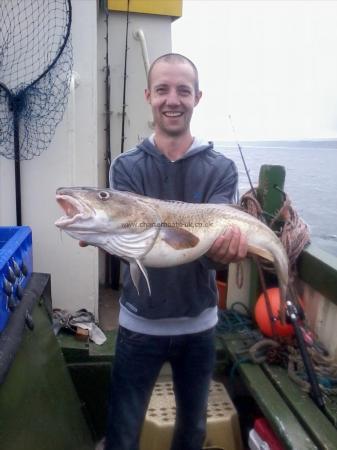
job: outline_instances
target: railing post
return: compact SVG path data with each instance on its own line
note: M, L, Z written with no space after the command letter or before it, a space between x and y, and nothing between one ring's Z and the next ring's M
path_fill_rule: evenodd
M272 218L278 211L283 203L284 197L283 190L284 192L285 174L285 169L283 166L275 165L262 165L260 169L259 178L259 182L257 190L257 197L265 214L266 223L269 224ZM250 277L249 304L252 311L260 291L258 273L256 265L252 260Z

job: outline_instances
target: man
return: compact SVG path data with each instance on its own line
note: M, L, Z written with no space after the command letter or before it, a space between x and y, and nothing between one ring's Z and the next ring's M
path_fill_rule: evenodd
M213 262L225 264L243 259L247 252L247 240L236 227L217 238L207 255L192 263L165 269L148 269L152 294L150 295L145 281L142 276L138 294L132 282L128 267L124 268L121 300L120 323L112 375L106 443L106 450L137 450L141 429L153 387L162 366L167 360L171 365L177 409L177 418L171 450L201 450L204 441L206 426L207 397L215 359L214 330L217 320L215 273ZM195 203L228 203L234 201L237 191L237 171L233 162L213 150L213 145L192 137L190 129L190 123L194 108L200 101L202 94L199 88L197 69L191 61L182 55L168 54L157 59L150 68L145 96L152 109L154 121L154 134L134 149L117 157L111 165L110 180L111 187L165 200L176 200Z

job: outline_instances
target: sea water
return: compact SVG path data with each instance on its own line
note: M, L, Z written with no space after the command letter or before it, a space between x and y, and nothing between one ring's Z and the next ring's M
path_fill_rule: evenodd
M293 206L302 219L309 225L311 241L324 250L337 256L337 141L333 140L311 141L245 142L240 144L249 174L254 186L258 183L259 172L261 165L268 164L285 166L286 172L285 191L289 196ZM239 187L240 195L248 191L250 187L238 147L235 143L216 142L215 148L234 161L238 167L239 175Z

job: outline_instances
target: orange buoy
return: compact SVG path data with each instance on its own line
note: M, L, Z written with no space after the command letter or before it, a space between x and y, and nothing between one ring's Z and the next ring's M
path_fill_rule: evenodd
M259 296L255 306L255 319L259 328L264 335L271 337L273 336L273 328L275 335L280 336L290 336L294 335L294 329L292 325L287 323L283 324L280 319L280 295L279 288L275 287L267 289L268 296L270 301L270 305L272 313L274 320L274 326L272 327L270 315L269 316L267 305L267 301L263 292L260 296Z

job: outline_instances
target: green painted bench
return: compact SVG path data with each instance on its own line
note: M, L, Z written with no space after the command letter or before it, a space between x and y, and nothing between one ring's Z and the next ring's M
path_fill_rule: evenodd
M258 365L248 361L242 362L242 349L250 346L255 342L242 339L242 335L222 335L220 339L225 350L235 366L237 372L264 415L286 448L302 450L307 449L323 449L332 450L337 449L337 430L333 423L337 418L335 403L336 399L327 402L328 418L316 405L309 395L303 392L288 376L286 371L278 366L272 366L265 363Z

